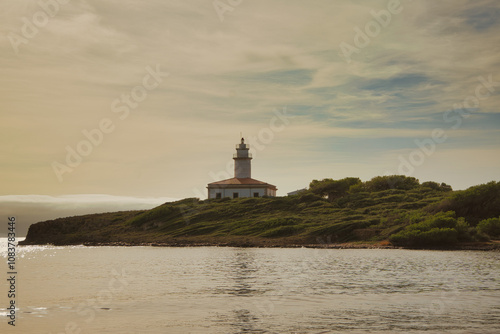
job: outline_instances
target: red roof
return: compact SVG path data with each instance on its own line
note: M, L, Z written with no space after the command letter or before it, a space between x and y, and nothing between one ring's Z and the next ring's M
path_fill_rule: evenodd
M276 186L257 180L250 178L230 178L232 179L228 179L211 183L208 184L208 186L221 186L240 185L258 185L265 186L276 189Z

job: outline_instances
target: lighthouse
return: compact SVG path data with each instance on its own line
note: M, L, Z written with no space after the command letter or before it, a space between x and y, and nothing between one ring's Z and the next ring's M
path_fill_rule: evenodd
M252 157L250 152L249 154L249 146L245 144L244 139L245 138L241 138L241 143L236 145L236 149L237 153L233 155L234 163L234 172L235 178L251 178L251 161Z
M249 152L249 145L246 144L244 138L241 138L240 143L236 145L236 152L233 156L234 162L234 177L229 179L224 180L211 183L207 185L209 199L216 198L223 198L228 197L232 198L249 197L259 197L266 196L275 197L277 188L274 185L251 178L251 164L252 156Z

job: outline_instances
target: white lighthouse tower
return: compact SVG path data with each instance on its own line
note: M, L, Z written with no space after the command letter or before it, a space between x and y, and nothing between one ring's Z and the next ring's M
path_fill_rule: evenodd
M224 180L211 183L208 184L208 198L221 198L228 197L232 198L247 197L259 197L266 196L275 197L277 188L273 185L257 180L251 178L251 163L252 157L249 151L249 146L245 143L244 138L241 138L241 143L236 145L236 154L233 155L234 163L234 177L229 179Z
M234 163L234 172L235 178L251 178L251 161L252 157L250 152L249 154L249 147L245 143L243 138L241 138L241 143L236 145L236 149L237 153L233 155Z

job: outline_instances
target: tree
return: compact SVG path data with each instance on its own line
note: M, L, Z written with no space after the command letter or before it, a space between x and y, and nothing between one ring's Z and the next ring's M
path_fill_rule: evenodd
M451 194L450 198L442 201L433 211L455 211L458 216L464 217L474 226L481 220L500 216L500 182L490 181L492 182L471 187L465 190L455 192Z
M413 189L419 186L419 180L413 177L408 177L404 175L391 175L389 176L378 176L373 178L365 183L367 190L373 192L386 190L393 189L408 190Z
M361 179L352 177L348 177L340 180L324 179L320 181L314 179L310 184L310 190L314 193L324 197L327 196L329 201L332 201L341 197L345 196L348 192L351 186L361 184Z

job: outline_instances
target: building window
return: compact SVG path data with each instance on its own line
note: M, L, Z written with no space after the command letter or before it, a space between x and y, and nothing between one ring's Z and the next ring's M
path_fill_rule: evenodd
M239 193L235 192L233 194L233 198L238 198L239 197Z
M218 199L221 199L222 194L220 193L216 193L216 197L214 198Z
M259 193L258 192L254 192L253 195L253 197L259 197Z

